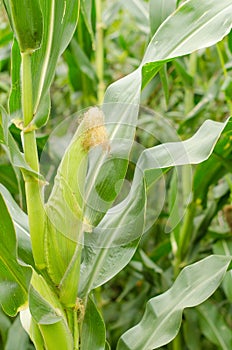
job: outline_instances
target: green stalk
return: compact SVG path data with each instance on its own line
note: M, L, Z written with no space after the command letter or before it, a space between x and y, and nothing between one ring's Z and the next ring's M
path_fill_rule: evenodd
M102 5L101 0L96 0L96 71L98 79L98 87L97 91L98 103L99 105L102 104L104 97L105 88L104 77L104 41L102 17Z
M44 232L44 211L41 190L41 185L36 177L33 177L24 173L27 208L32 246L32 248L36 266L41 269L45 268L44 253L44 244L43 240ZM33 104L32 85L31 62L31 55L28 51L24 53L21 53L22 61L22 105L24 124L23 142L25 158L26 161L35 172L39 173L39 166L35 132L28 127L33 118Z

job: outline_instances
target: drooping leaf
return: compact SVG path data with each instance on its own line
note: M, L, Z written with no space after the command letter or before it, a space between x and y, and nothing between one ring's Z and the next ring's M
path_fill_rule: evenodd
M228 0L221 2L214 0L203 2L199 0L191 0L186 2L168 17L159 28L151 40L148 46L140 66L136 71L109 86L105 96L105 102L113 102L137 103L138 99L138 90L140 91L143 80L143 88L159 70L163 63L168 60L169 61L176 57L188 54L199 49L210 46L221 40L225 35L229 33L232 24L230 15L232 6L232 1ZM181 30L184 26L185 31Z
M95 304L93 300L89 296L88 300L82 327L81 340L81 350L93 350L91 349L100 350L105 350L106 334L105 325L102 317Z
M177 334L180 327L182 313L184 308L198 305L204 301L218 288L227 269L231 259L230 257L212 255L194 264L190 265L183 269L170 289L162 294L149 300L143 317L139 324L132 328L122 335L118 343L117 350L148 350L155 349L170 342Z
M135 174L129 195L120 203L109 210L99 224L95 227L91 233L85 232L85 242L83 260L81 267L81 277L79 291L80 294L86 294L92 289L104 283L111 278L123 268L133 256L140 238L143 233L144 217L146 205L146 200L145 191L152 183L160 177L160 169L187 164L194 164L199 163L210 156L217 141L226 124L210 121L206 121L192 138L182 142L175 142L163 144L143 151L136 165ZM211 133L207 133L210 127Z
M109 103L117 109L118 104L120 104L120 115L126 115L130 120L131 128L135 127L137 120L136 108L132 111L133 115L126 114L129 104L136 106L139 104L140 94L141 87L146 85L150 80L159 70L164 63L180 55L185 55L203 47L212 45L223 38L229 32L231 25L231 19L229 13L232 6L232 0L227 0L226 2L220 3L214 0L210 0L206 3L199 0L191 0L186 2L171 15L159 28L151 40L140 66L134 72L110 85L107 90L105 96L103 110L105 105ZM94 159L95 169L95 175L96 183L98 180L98 173L101 168L100 160ZM125 161L124 165L120 164L115 169L115 173L121 176L121 172L126 170L127 164ZM110 187L114 188L120 177L114 176L110 181ZM129 154L132 145L128 143L123 148L124 154ZM112 142L116 141L117 133L117 129L114 135L108 137ZM91 199L87 198L86 201L92 207L99 207L100 203L92 206ZM178 30L180 23L184 24L186 31ZM120 128L119 121L115 129ZM102 212L102 216L104 216L104 211L101 207ZM114 156L110 161L114 163ZM99 214L92 212L93 216ZM99 219L94 222L96 224ZM217 26L217 31L214 30ZM214 29L211 30L212 25ZM133 138L133 131L131 135Z
M27 294L30 281L31 274L31 270L29 267L20 265L17 260L17 252L16 237L13 223L6 205L2 195L0 193L0 214L1 212L0 229L1 240L0 247L0 302L4 310L7 314L11 316L15 316L20 309L27 301L28 296Z

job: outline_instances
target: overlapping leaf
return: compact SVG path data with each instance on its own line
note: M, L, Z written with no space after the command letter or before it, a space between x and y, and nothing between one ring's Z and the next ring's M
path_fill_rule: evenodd
M137 239L142 232L145 200L145 196L142 178L145 168L148 185L153 182L157 175L157 169L169 166L201 162L209 156L215 143L223 128L214 124L213 128L216 132L211 134L212 138L207 147L208 133L207 123L203 128L203 135L196 135L197 142L191 150L189 147L193 140L189 140L186 145L188 149L182 148L182 143L166 146L161 146L157 149L147 150L140 159L132 188L133 190L125 201L115 208L109 211L94 231L97 235L86 235L86 245L84 249L84 259L82 265L82 274L85 277L81 280L80 293L84 293L93 288L104 283L124 267L135 252L138 241L134 244L126 243ZM212 45L223 38L230 31L231 23L232 0L227 0L222 3L212 0L205 2L198 0L190 0L185 3L172 14L159 28L153 37L145 53L142 63L138 69L126 77L114 83L107 89L103 107L113 103L121 107L120 116L130 103L136 106L139 102L140 92L143 80L143 87L156 74L164 62L178 56L187 54L198 49ZM91 191L95 190L99 169L96 165L101 164L96 156L93 181L91 181L91 171L87 183L89 196L87 196L86 202L90 208L100 207L100 199L96 205L96 199L92 200ZM140 198L140 225L132 224L134 219L138 216L138 208L136 198ZM111 179L109 188L114 188L118 180L117 176ZM114 128L113 138L116 134L120 126L120 118ZM133 114L132 128L136 125L137 116ZM130 151L130 143L123 147L124 153L126 148ZM180 25L186 27L185 31L179 30ZM206 153L202 154L203 147L206 147ZM101 188L105 189L103 180ZM204 142L199 149L200 142Z
M85 238L84 257L81 268L80 293L86 293L90 290L104 283L121 270L128 262L133 255L143 231L146 200L145 192L147 187L160 176L160 169L179 165L199 163L208 158L212 152L216 142L224 128L226 124L210 121L206 121L192 138L182 142L176 142L164 144L148 149L143 152L138 160L130 193L126 199L118 205L109 210L96 228L90 233L85 232ZM208 135L209 126L212 133Z
M31 244L30 240L28 220L27 216L20 208L14 200L11 195L4 186L0 184L0 192L4 200L12 219L15 228L17 241L17 246L18 256L21 261L25 263L33 266L34 262L32 254Z
M43 36L40 49L35 52L32 57L32 65L34 110L35 122L38 127L46 123L49 113L50 106L49 95L49 89L55 73L56 66L58 59L69 43L76 27L78 17L79 5L79 1L73 0L52 1L41 0L40 3L43 19ZM13 69L12 76L12 90L10 100L10 112L15 117L20 118L21 101L20 92L20 55L16 44L15 43L12 52L12 65Z
M20 265L17 260L17 252L16 237L13 223L11 217L4 200L0 193L0 210L1 214L0 229L1 238L0 249L0 298L1 304L5 312L11 316L15 316L18 311L27 301L28 295L27 296L30 280L31 274L31 270L29 267Z

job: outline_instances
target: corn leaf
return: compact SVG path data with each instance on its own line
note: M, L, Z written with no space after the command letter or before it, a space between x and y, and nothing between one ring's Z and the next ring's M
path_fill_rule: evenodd
M212 124L212 139L207 143L209 134L208 127L212 123L208 121L200 130L195 139L188 140L186 144L181 143L162 145L157 149L147 150L140 158L132 187L135 195L130 194L126 200L118 206L108 211L104 218L104 211L108 210L101 207L100 197L96 202L96 197L90 194L95 190L101 168L100 161L94 156L94 181L91 182L91 158L90 161L87 196L86 201L89 208L101 208L103 212L95 222L96 210L86 214L96 226L93 230L98 236L85 234L85 243L81 273L82 277L79 291L81 295L109 280L125 266L134 254L142 231L143 220L140 221L140 226L132 225L133 220L138 214L138 208L136 198L143 199L140 203L140 218L144 213L145 199L143 173L146 169L146 181L148 187L160 174L160 168L183 164L188 164L201 162L209 157L216 142L225 125ZM203 47L211 46L223 38L230 31L231 23L232 0L227 0L220 3L215 0L210 0L206 3L199 0L191 0L186 2L164 21L152 38L139 68L131 74L109 86L106 92L103 106L111 105L120 106L120 116L124 114L129 118L131 126L131 137L137 120L136 112L131 116L126 110L129 104L136 106L139 102L141 86L145 86L149 81L159 70L163 63L181 55L185 55ZM109 188L114 188L120 176L113 176L110 180ZM131 143L121 146L121 151L130 153ZM108 138L112 140L120 127L120 121L115 127L115 132ZM121 175L122 163L120 167L115 167L115 173ZM107 190L102 180L101 188L103 193ZM179 30L180 25L186 27L185 31ZM204 146L207 153L202 153Z
M109 210L99 224L95 227L91 233L85 233L85 242L83 260L81 267L81 278L79 293L84 294L109 280L125 266L134 254L140 237L143 233L144 218L146 205L146 189L155 181L160 177L160 168L165 168L187 164L194 164L199 163L208 158L213 151L215 145L226 124L210 121L206 121L192 138L182 142L175 142L163 144L146 150L142 153L137 163L134 177L130 192L126 199ZM211 133L207 133L210 127Z
M149 350L158 348L170 342L177 334L180 327L182 314L184 308L198 305L207 299L219 286L231 261L231 257L227 257L218 255L212 255L194 264L190 265L183 269L170 289L162 294L149 300L143 317L140 323L122 335L118 343L117 349L124 350Z
M11 195L8 191L4 186L0 184L0 192L4 200L13 222L16 233L17 241L17 246L18 258L23 262L32 266L34 266L34 262L32 252L31 244L30 240L28 220L27 216L21 209L14 200Z
M3 309L7 314L11 316L15 316L19 310L27 301L28 296L27 294L30 281L31 273L31 269L26 266L20 265L17 260L17 252L16 237L13 223L9 212L5 202L2 195L0 193L0 210L1 214L0 229L1 238L0 249L0 301Z

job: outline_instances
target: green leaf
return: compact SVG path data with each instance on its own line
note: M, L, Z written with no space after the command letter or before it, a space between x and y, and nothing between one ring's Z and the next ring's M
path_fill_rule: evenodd
M0 300L2 307L7 314L11 316L15 316L20 309L27 301L27 293L31 275L31 269L28 267L20 265L17 260L17 256L16 249L17 251L15 231L12 220L2 195L0 193L0 214L1 212L0 229L1 240L0 249Z
M93 300L89 296L88 300L87 305L85 312L84 320L82 324L81 343L81 350L103 350L105 349L106 335L105 325L102 317L95 304Z
M141 87L146 85L166 61L169 61L178 56L188 54L200 48L212 45L223 38L229 32L231 25L229 10L232 8L232 0L227 0L222 3L215 0L211 0L204 2L197 0L190 0L185 3L172 14L159 28L151 40L146 51L143 59L139 68L132 73L110 85L106 92L104 102L106 104L115 104L115 110L120 103L120 116L124 114L128 117L126 110L129 103L135 106L139 104ZM114 188L120 177L114 177L110 180L111 188ZM133 111L133 122L130 118L131 125L135 125L137 117L136 111ZM90 204L90 207L99 207L101 203L92 205L92 201L87 197L86 201ZM131 146L128 144L123 147L124 152L129 154ZM121 171L126 171L127 163L121 166ZM180 25L186 27L185 31L179 30ZM99 219L95 220L91 220L96 225ZM97 170L95 170L95 178L98 178ZM99 218L104 217L104 209L103 212ZM116 168L116 173L120 174L118 168ZM93 212L89 215L93 216L97 214ZM100 165L94 168L101 169ZM100 164L96 161L94 164Z
M4 2L11 24L13 30L16 37L18 41L21 52L32 52L40 47L42 39L43 31L43 20L39 0L21 0L20 2L17 0L4 0Z
M143 88L159 70L163 63L171 60L176 57L188 54L199 49L210 46L221 40L224 36L228 34L231 28L231 22L232 0L226 0L222 2L215 0L208 0L203 2L200 0L191 0L186 2L167 18L155 33L148 46L141 64L139 68L131 74L109 86L106 92L105 98L105 102L113 102L138 103L139 97L138 92L140 92L142 82L143 80ZM181 28L185 28L184 32Z
M19 190L18 191L17 178L15 172L13 168L10 164L1 164L0 167L0 183L4 185L13 195L18 194Z
M230 350L232 345L232 334L231 330L221 314L217 306L212 303L208 301L196 308L199 315L200 322L200 326L203 333L208 339L220 349L225 350Z
M184 308L198 305L207 299L219 286L230 262L231 258L222 256L212 255L194 264L190 265L183 269L170 289L162 294L149 300L143 317L140 323L122 335L118 343L117 349L124 350L142 350L155 349L170 342L177 334L180 327L182 314Z
M23 262L32 266L34 266L34 262L33 258L31 245L29 231L29 227L27 215L24 213L14 200L11 195L8 191L4 186L0 184L0 192L4 200L8 210L10 214L15 228L17 240L17 244L18 258Z
M123 268L133 256L144 228L144 219L146 204L145 190L160 177L161 168L165 168L187 164L194 164L199 163L210 156L217 141L226 124L214 122L207 120L193 137L183 142L173 142L160 145L143 151L136 165L135 174L129 195L120 203L109 210L97 226L93 229L91 233L85 232L85 243L83 257L83 261L81 267L81 276L79 293L82 295L87 293L92 289L104 283L111 278ZM210 135L208 132L209 128L211 131Z

